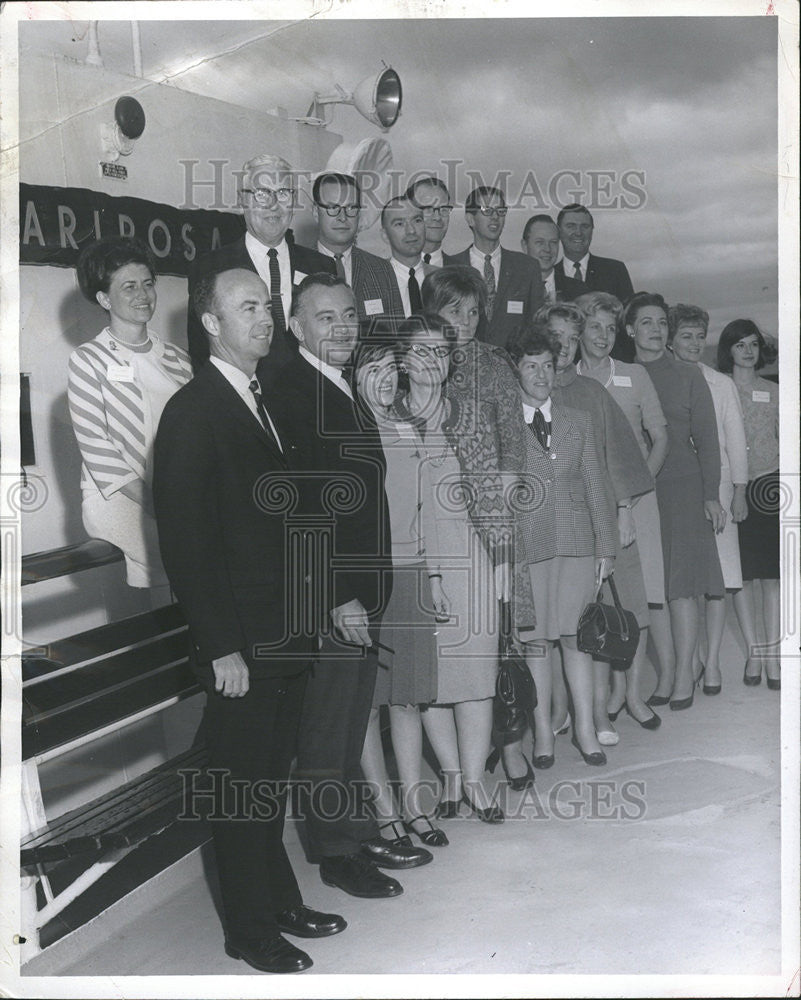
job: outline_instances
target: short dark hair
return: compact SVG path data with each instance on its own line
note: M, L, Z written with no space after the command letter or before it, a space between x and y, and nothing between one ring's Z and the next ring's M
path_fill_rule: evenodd
M623 317L623 326L635 325L639 311L643 308L654 306L662 309L667 318L670 309L660 293L641 292L637 292L627 301Z
M319 175L314 181L312 191L313 203L319 206L322 204L320 198L320 190L323 184L329 182L353 187L361 201L361 188L358 179L352 175L336 172L326 172Z
M385 220L385 216L388 209L400 207L406 204L410 204L417 208L419 207L411 200L407 193L403 193L403 194L392 197L382 206L380 221L383 228Z
M303 299L312 288L317 287L325 287L329 288L341 285L349 288L346 281L337 275L326 272L316 272L306 276L300 283L295 290L293 296L290 316L297 315L301 308Z
M477 212L480 206L480 202L482 198L488 198L494 195L500 198L502 206L507 206L503 192L498 187L485 185L481 185L473 189L468 195L465 202L465 213L472 213Z
M546 214L539 214L531 217L526 223L523 231L522 240L525 242L528 238L529 233L532 226L537 223L549 223L555 226L557 225L551 216Z
M759 351L759 357L754 369L758 370L775 359L775 352L768 344L756 324L750 319L736 319L726 325L720 335L717 350L717 367L720 372L727 374L731 374L733 370L733 361L730 349L738 342L749 336L757 336Z
M420 186L425 185L438 186L450 199L450 193L445 183L440 178L435 175L426 175L411 182L406 189L405 196L416 206L415 195Z
M216 295L217 275L224 272L213 270L202 275L193 289L191 300L193 310L198 320L202 322L202 315L207 312L215 314L217 308Z
M705 310L693 305L687 305L679 303L669 308L668 313L668 344L672 341L681 325L702 326L705 333L708 331L709 315Z
M559 212L557 218L557 225L560 229L564 215L570 212L583 212L589 216L592 227L594 228L594 220L592 215L586 207L578 203L573 203L562 208Z
M97 293L101 291L107 293L114 273L127 264L133 263L145 265L153 278L157 277L155 259L148 246L138 239L122 237L109 237L90 244L83 249L77 261L76 270L80 290L89 301L96 303Z
M509 337L505 348L516 366L525 355L551 354L555 365L561 349L557 340L549 333L545 324L537 321L529 325L517 328Z
M455 302L459 302L470 297L475 297L478 307L483 308L486 302L486 286L480 274L471 267L464 265L454 265L444 267L429 273L425 278L421 287L421 296L424 312L428 314L440 314L444 308Z

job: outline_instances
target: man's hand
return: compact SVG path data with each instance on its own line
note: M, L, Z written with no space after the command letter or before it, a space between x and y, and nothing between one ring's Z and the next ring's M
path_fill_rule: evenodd
M241 653L235 652L213 660L212 665L215 678L215 691L221 692L224 697L242 697L249 691L249 670Z
M331 616L334 627L344 641L356 645L369 646L373 643L368 630L368 616L363 606L359 600L355 598L345 604L332 609Z

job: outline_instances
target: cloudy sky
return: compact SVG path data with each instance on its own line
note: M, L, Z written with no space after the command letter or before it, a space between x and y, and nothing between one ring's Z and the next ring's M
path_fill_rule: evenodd
M457 160L457 205L471 187L466 171L478 171L488 181L502 171L510 202L528 177L529 197L509 215L502 243L517 250L525 218L544 209L533 191L541 190L547 209L559 210L551 196L563 197L575 186L588 206L593 200L590 171L627 173L637 196L621 189L619 180L606 181L593 209L596 221L594 252L626 260L636 288L661 291L668 300L702 304L712 315L712 338L729 319L750 315L771 335L777 331L777 21L776 17L356 20L190 22L178 25L141 21L145 76L262 110L281 105L292 115L305 115L314 91L331 91L335 82L349 89L387 61L401 76L404 94L402 117L388 135L396 168L444 170L442 160ZM35 25L37 43L83 59L86 51L85 21ZM128 23L101 23L101 45L107 67L132 72ZM352 142L379 134L350 107L335 107L331 129ZM457 251L470 242L461 210L454 213L446 249ZM558 171L578 171L577 187L566 174L555 192L548 189ZM364 247L382 252L377 233L369 230L360 241ZM616 196L625 195L633 209L603 207Z

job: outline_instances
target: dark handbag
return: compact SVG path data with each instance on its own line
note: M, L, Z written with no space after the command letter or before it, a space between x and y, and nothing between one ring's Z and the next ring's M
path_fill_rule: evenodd
M620 665L629 666L635 655L639 640L640 629L633 613L623 608L620 602L613 576L606 578L612 594L613 606L599 602L603 581L599 582L594 601L587 605L580 616L577 628L577 646L580 651L587 653L598 659L613 661L622 661Z
M516 741L532 723L532 713L537 704L537 696L533 677L526 662L516 651L512 637L511 608L508 601L503 601L501 607L499 654L499 668L496 680L496 689L493 706L493 741L496 746Z

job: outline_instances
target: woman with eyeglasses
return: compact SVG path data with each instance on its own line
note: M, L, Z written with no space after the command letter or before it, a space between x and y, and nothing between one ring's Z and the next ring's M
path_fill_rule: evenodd
M717 365L719 371L731 376L738 393L743 415L747 447L748 479L745 498L748 513L738 525L743 587L734 597L734 605L749 650L742 682L748 686L759 686L764 667L768 688L778 691L781 687L779 649L780 637L780 504L782 493L779 476L779 394L777 385L757 374L773 353L756 324L751 319L736 319L723 328L718 344ZM759 654L753 623L757 589L761 590L761 619L767 653Z
M660 294L642 292L635 294L626 306L623 322L635 349L636 361L644 366L654 385L667 421L669 446L666 458L656 477L656 491L660 514L666 587L675 653L675 669L661 661L657 689L648 702L651 706L668 703L672 711L688 709L693 705L695 683L693 660L699 625L697 598L704 595L723 596L725 591L714 534L722 530L727 518L719 500L721 466L716 417L711 393L699 369L675 360L666 351L668 336L668 307Z

